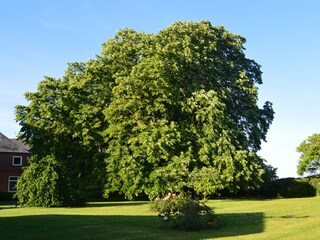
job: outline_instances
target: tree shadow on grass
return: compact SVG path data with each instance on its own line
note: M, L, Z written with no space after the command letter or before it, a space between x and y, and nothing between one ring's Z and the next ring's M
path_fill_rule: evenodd
M222 226L222 228L217 231L219 235L217 237L235 236L255 234L264 232L264 228L265 217L263 212L254 212L250 213L238 213L222 214L218 214L221 220Z
M103 201L105 202L93 202L87 203L84 207L88 208L93 207L111 207L120 206L134 206L145 205L145 204L150 202L146 201L121 201L107 202Z
M266 218L274 218L289 219L295 219L304 218L308 218L311 216L303 216L289 215L286 215L282 216L271 216Z
M131 206L136 206L145 205L146 203L150 203L147 201L116 201L112 202L92 202L88 203L84 206L81 208L86 208L103 207L112 207ZM0 210L3 209L5 209L17 207L19 206L17 202L11 201L9 202L0 202ZM79 207L74 207L77 208Z
M240 236L260 233L264 231L264 214L259 212L257 213L246 213L224 214L219 215L223 226L217 229L193 232L188 232L165 229L161 226L162 219L156 216L119 216L113 215L109 216L103 215L42 215L24 216L0 217L1 239L19 239L23 240L36 239L71 239L76 238L77 240L86 239L180 239L194 239L194 240L234 236Z

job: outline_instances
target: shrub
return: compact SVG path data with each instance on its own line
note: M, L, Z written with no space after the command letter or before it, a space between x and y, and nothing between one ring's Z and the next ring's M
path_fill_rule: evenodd
M204 204L187 196L179 196L174 194L170 194L165 197L166 198L154 200L150 208L154 211L158 212L161 219L163 219L164 224L170 228L191 231L199 230L203 229L216 228L220 225L217 217L212 209Z
M78 185L69 177L65 168L55 157L50 155L43 158L40 158L34 154L29 160L30 165L24 169L24 171L17 184L17 192L15 196L18 198L18 201L21 206L42 207L78 206L85 205L85 194Z

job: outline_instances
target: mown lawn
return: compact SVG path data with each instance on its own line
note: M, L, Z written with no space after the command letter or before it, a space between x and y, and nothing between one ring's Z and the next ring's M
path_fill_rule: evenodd
M291 239L304 239L320 239L320 197L310 198L266 200L211 200L206 203L213 208L220 217L223 227L219 229L196 232L183 232L165 229L160 225L161 220L154 213L149 212L149 202L104 202L90 203L84 208L20 208L0 201L0 240L13 239L57 239L61 240L68 239L80 240L85 239L207 239Z

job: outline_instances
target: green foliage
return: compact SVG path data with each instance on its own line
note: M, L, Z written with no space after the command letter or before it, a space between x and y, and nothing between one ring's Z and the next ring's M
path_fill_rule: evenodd
M108 142L107 152L108 156L106 195L116 190L130 198L145 192L151 199L169 192L182 192L186 189L194 189L197 193L205 195L212 194L223 188L236 191L242 188L254 188L261 184L264 171L263 162L256 153L260 148L261 140L265 140L266 133L273 118L272 104L267 102L261 110L257 105L257 84L262 84L260 66L252 60L245 58L243 50L244 38L226 31L223 27L214 27L208 21L197 23L190 22L184 23L178 22L154 35L139 33L127 29L119 32L115 38L106 42L101 58L108 62L121 61L122 64L119 71L115 76L112 101L104 111L109 124L105 132Z
M212 209L204 204L189 197L185 196L179 196L170 194L164 198L153 201L151 206L151 210L159 213L159 216L169 228L176 229L191 231L204 229L215 228L219 227L219 222L217 217L214 213Z
M61 162L57 161L54 156L49 156L41 158L35 155L29 158L30 165L24 169L23 173L17 184L17 191L16 196L21 206L36 206L47 207L70 206L78 206L84 204L84 199L81 192L72 183L74 182L69 177L68 172Z
M102 192L105 176L105 155L103 151L105 144L103 138L100 133L105 121L102 109L106 104L108 97L108 89L101 78L109 76L103 74L98 61L89 61L86 63L76 63L70 64L63 79L56 79L47 77L39 83L37 92L33 93L26 93L26 98L31 103L27 106L16 106L16 118L22 127L20 131L20 138L24 139L30 146L32 154L37 155L39 159L45 158L48 156L52 156L56 159L57 163L63 166L65 177L70 182L60 185L60 190L73 197L59 198L59 203L55 200L53 205L69 205L82 204L85 196L84 192L92 191L93 188L95 192ZM36 188L39 196L49 194L47 188ZM37 164L42 164L42 161L33 161L34 171L42 170L43 166L36 167ZM34 205L42 204L34 202ZM34 197L31 201L36 201Z
M209 198L211 197L216 198L214 197L231 198L253 197L258 198L272 198L277 196L277 194L274 189L274 184L277 179L278 181L278 177L276 173L277 169L273 167L264 163L262 164L264 171L263 175L262 173L262 177L263 183L259 187L254 189L242 188L238 191L232 191L228 188L220 190L217 194L212 194L214 195L209 196Z
M316 195L319 196L320 196L320 175L316 175L318 176L314 176L306 178L307 179L309 184L314 188L316 189Z
M53 156L49 156L40 160L37 156L32 156L29 160L30 166L25 168L23 174L19 180L17 184L17 191L16 195L18 198L20 205L25 206L45 206L43 207L60 206L61 204L61 197L59 193L60 189L59 175L62 175L58 172L62 171L62 166L56 160Z
M278 179L277 173L275 172L277 172L277 168L275 168L270 165L265 165L264 170L264 175L263 173L262 178L264 182L264 184L267 184Z
M156 34L147 34L128 29L120 30L114 38L110 39L103 44L102 52L97 58L84 63L71 63L62 79L46 77L39 84L37 93L26 93L29 106L16 106L16 116L21 128L20 135L31 147L32 152L42 158L51 155L65 168L72 185L81 186L80 193L84 189L95 189L99 192L101 185L105 188L105 196L117 192L131 199L142 194L147 194L151 200L168 192L183 192L187 189L193 189L197 194L209 195L226 188L232 191L255 188L261 185L264 171L264 162L257 154L273 119L272 103L266 102L262 108L257 105L258 95L258 84L262 84L260 67L256 62L245 57L244 48L245 39L239 35L230 33L222 27L214 27L207 20L198 23L188 22L184 23L178 22Z
M316 196L316 192L317 192L316 188L311 184L310 183L310 179L306 178L282 178L284 179L279 179L272 182L265 186L264 187L260 193L262 196L269 197L291 198L307 197L311 197Z
M297 151L301 154L297 169L297 173L300 175L307 173L315 174L319 172L320 168L320 134L314 134L310 136L305 140L297 147Z

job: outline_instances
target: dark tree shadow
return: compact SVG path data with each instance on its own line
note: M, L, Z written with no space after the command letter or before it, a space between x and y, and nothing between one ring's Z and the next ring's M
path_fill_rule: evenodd
M36 215L32 216L0 217L1 239L19 239L23 240L28 239L53 239L75 239L79 240L84 239L174 239L192 239L196 240L221 237L238 236L260 233L264 231L264 214L259 212L257 213L246 213L224 214L219 215L223 226L218 229L209 230L194 232L187 232L165 229L161 225L162 219L156 216L135 216L77 215Z
M296 219L303 218L307 218L310 216L301 216L289 215L286 215L282 216L274 216L276 217L271 216L266 218L275 218L290 219Z
M145 204L150 202L146 201L121 201L107 202L103 201L105 202L99 202L87 203L84 207L90 208L91 207L107 207L124 206L134 206L145 205Z

